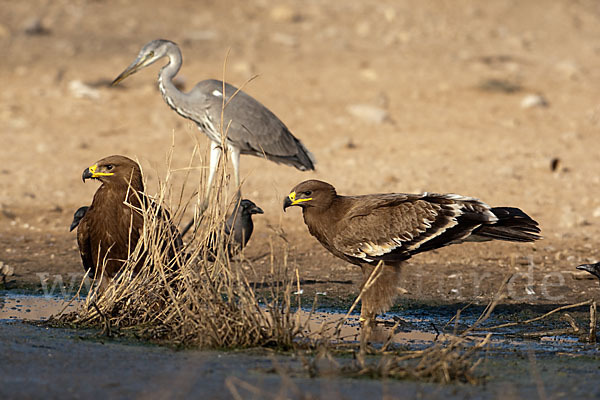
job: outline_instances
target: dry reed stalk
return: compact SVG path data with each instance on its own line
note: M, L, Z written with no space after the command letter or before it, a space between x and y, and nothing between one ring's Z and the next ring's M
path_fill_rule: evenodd
M597 343L596 342L597 336L596 331L597 333L597 306L596 301L592 301L590 305L590 319L589 330L588 341L593 344Z
M175 170L171 167L175 138L166 156L167 171L164 179L158 179L158 190L151 206L141 201L142 209L135 210L144 216L144 228L136 247L130 246L130 256L118 275L106 286L94 285L84 306L74 313L61 317L61 321L81 326L104 327L105 331L132 331L139 337L176 345L191 345L206 348L269 346L290 347L302 329L291 313L291 294L293 278L288 269L285 249L282 265L277 262L271 253L271 271L276 283L283 282L272 287L266 296L258 297L250 284L241 264L230 260L224 238L225 217L239 199L237 189L233 199L229 199L225 189L229 182L226 166L228 153L223 150L211 188L206 188L207 177L206 168L201 167L201 178L192 197L185 201L185 194L194 158L198 154L196 145L185 173L185 179L173 202L172 181ZM194 229L190 240L172 260L166 252L176 239L171 228L165 221L160 210L172 209L173 221L181 221L186 210L195 205ZM227 104L223 95L221 118L221 148L226 149L228 126L224 126L224 110ZM227 55L223 65L223 82L226 75ZM133 269L142 258L145 263L137 270ZM239 88L244 87L253 77Z

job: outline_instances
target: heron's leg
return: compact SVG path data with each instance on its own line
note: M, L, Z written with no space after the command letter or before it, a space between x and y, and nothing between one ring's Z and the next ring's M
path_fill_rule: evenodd
M215 142L211 140L210 143L210 152L209 173L208 180L206 188L206 192L203 200L199 207L198 216L201 216L205 212L208 207L208 203L212 189L212 185L216 171L221 155L221 148L220 143ZM181 236L183 237L194 225L196 219L192 219L182 230Z
M212 185L216 171L221 155L222 150L220 144L211 140L210 145L210 155L209 174L208 178L206 194L205 199L205 203L207 202L212 189Z
M234 171L234 181L236 188L236 194L238 203L241 199L241 185L239 169L240 155L240 149L232 146L227 146L230 152L231 160Z

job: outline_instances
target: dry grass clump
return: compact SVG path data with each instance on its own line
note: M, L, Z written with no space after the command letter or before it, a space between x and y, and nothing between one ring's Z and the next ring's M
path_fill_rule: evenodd
M285 262L275 266L275 258L271 257L275 281L283 283L272 287L262 298L255 293L241 264L248 266L247 262L234 262L228 258L226 241L214 238L224 238L223 229L227 213L231 211L234 202L226 197L227 177L224 166L227 160L223 158L209 198L204 204L205 173L199 184L197 193L190 202L184 200L185 186L174 196L171 183L173 176L169 155L167 163L169 167L165 179L158 182L158 194L153 197L155 205L139 210L145 222L141 238L119 275L105 289L94 284L84 304L77 312L60 317L59 321L81 327L102 327L106 334L130 332L138 337L174 345L197 346L203 348L228 348L262 346L290 347L301 330L296 324L290 302L292 277ZM198 209L207 209L196 217L197 221L188 242L174 259L169 259L165 243L173 240L173 233L160 217L159 208L172 210L173 221L180 221L185 210L195 200ZM137 273L133 269L140 258L145 261ZM175 207L168 207L172 197L177 197Z
M355 359L348 363L335 359L331 350L323 350L315 357L304 360L304 367L310 377L325 376L340 376L356 378L361 377L375 379L387 378L396 379L410 379L440 383L449 383L458 382L476 384L482 382L482 377L476 374L476 370L483 359L480 354L489 344L490 334L482 340L473 340L462 337L453 337L447 340L437 342L423 350L416 350L381 353L374 357L366 357L357 352Z

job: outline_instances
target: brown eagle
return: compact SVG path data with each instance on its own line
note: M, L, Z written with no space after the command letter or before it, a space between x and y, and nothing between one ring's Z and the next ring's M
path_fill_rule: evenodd
M77 233L77 240L84 267L91 277L102 278L101 285L105 284L118 273L134 251L143 233L144 221L142 209L155 214L158 222L152 225L156 228L158 237L166 265L175 258L183 244L177 228L171 223L168 212L159 207L144 194L144 186L140 166L134 161L121 155L114 155L102 159L83 171L82 179L98 179L102 184L96 192L91 205L79 222ZM144 265L147 252L144 248L134 267L136 272Z
M538 223L519 209L510 207L491 207L477 199L453 194L410 194L396 193L355 196L339 196L332 185L318 180L309 180L296 185L284 201L283 208L298 206L302 208L305 222L311 234L328 250L336 256L361 267L363 274L363 286L381 260L384 264L381 273L370 288L363 292L361 318L367 323L373 319L377 313L384 312L392 305L397 293L401 263L416 254L456 243L467 241L484 241L496 239L519 242L530 242L540 239Z

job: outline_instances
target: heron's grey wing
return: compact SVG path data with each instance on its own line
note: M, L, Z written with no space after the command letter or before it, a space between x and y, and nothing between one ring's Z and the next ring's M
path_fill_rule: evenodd
M265 106L244 92L229 84L214 80L207 80L199 83L190 94L202 100L204 117L209 119L215 127L220 126L221 112L225 101L225 108L223 114L223 124L230 144L239 149L242 154L250 154L265 157L273 161L290 165L303 170L313 170L315 161L314 157L298 139L294 136L280 119ZM226 92L223 98L223 88Z
M437 248L464 240L481 224L493 222L497 219L487 205L474 199L453 195L422 194L418 195L397 194L364 196L362 200L355 201L355 205L341 221L337 229L338 235L333 239L335 247L348 256L371 262L380 260L389 261L400 261L410 258L413 254Z

